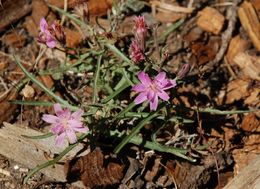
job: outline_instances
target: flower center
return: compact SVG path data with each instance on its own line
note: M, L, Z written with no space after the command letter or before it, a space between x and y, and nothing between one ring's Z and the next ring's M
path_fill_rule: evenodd
M61 122L65 130L68 128L68 119L66 118L62 118Z
M150 87L151 90L156 93L157 92L159 91L156 84L153 82L152 82L149 87Z

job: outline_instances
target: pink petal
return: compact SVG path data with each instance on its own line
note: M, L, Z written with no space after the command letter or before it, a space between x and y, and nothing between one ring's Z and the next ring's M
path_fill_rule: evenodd
M84 127L73 128L75 131L83 133L86 133L90 130L88 128L83 126Z
M146 93L143 92L141 93L136 97L134 101L136 103L134 104L139 104L145 101L146 99L147 101L147 97Z
M150 100L154 99L154 98L156 94L153 90L149 90L147 96L148 100Z
M74 119L70 119L72 120L68 120L68 124L70 127L72 129L76 128L83 127L83 123L81 121Z
M163 88L163 90L165 90L175 87L177 85L176 80L168 80L168 82Z
M57 104L54 104L54 110L57 116L61 118L69 118L71 115L71 113L69 109L68 108L62 109L61 105L59 103L55 103Z
M55 144L58 146L62 146L63 143L65 138L65 133L61 133L61 134L56 136L55 140Z
M78 109L76 112L72 113L71 117L74 119L78 119L77 120L81 119L81 118L84 113L85 112L81 109Z
M146 90L146 86L143 84L138 84L132 87L132 89L133 91L138 92L142 92Z
M54 134L59 134L63 132L64 132L64 126L62 124L58 124L56 125L51 128L51 132Z
M168 101L170 97L169 96L165 91L161 91L157 93L160 98L165 101Z
M72 144L77 142L77 138L75 133L73 129L67 129L66 132L66 134L69 140L69 144L70 142Z
M46 18L42 18L40 21L40 30L45 33L46 29L47 29L48 25L45 19Z
M139 80L146 86L149 86L152 81L151 80L149 76L148 77L148 73L147 75L146 73L142 71L142 73L141 71L138 75Z
M160 72L155 78L155 80L157 80L161 82L164 80L165 80L166 74L165 72Z
M59 122L60 119L56 116L49 114L43 114L42 119L43 120L48 123L54 124Z
M150 102L150 110L156 110L158 106L158 96L155 96L153 100L151 101Z
M53 38L52 40L48 40L46 41L46 45L50 48L55 48L56 46L56 42Z

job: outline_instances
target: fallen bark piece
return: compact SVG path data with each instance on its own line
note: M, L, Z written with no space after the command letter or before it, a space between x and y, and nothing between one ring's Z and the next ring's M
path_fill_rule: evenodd
M197 24L202 30L213 33L213 34L218 35L222 29L224 24L225 19L224 16L215 9L210 7L207 7L203 9L203 10L198 13L199 15L199 17L197 21Z
M241 23L243 27L248 34L254 46L259 50L260 50L260 23L254 8L252 4L250 2L244 1L244 2L240 7L238 10L238 15Z
M249 78L253 79L258 80L260 81L260 57L256 56L252 56L246 53L242 52L238 54L234 57L234 63L238 65L241 69L244 75Z
M13 23L17 21L21 18L27 14L31 11L31 7L30 2L29 0L4 0L6 1L1 1L0 14L0 32L2 31L8 26Z
M249 165L242 170L238 175L225 186L224 189L259 189L260 183L260 155L258 155L255 159L251 161Z
M26 138L21 135L33 136L42 135L43 133L37 131L29 128L23 128L22 125L14 125L4 122L4 126L0 128L0 144L1 142L0 154L4 154L8 158L12 159L17 162L29 167L29 168L33 168L38 165L44 163L48 161L47 157L52 158L55 154L59 154L64 148L59 148L55 146L54 141L54 136L48 138L42 139L32 139ZM55 165L45 168L40 171L48 177L55 180L60 181L67 181L63 172L63 166L58 164ZM82 145L77 145L74 149L69 152L62 160L72 159L83 147Z

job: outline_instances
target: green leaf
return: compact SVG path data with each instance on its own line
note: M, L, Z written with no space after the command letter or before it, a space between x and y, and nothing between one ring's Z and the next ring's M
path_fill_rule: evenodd
M53 136L53 133L50 132L42 135L35 136L23 135L20 136L27 138L32 139L43 139Z
M138 134L142 127L154 118L158 116L158 112L161 110L162 106L156 111L151 113L150 114L150 115L142 120L143 121L140 121L136 127L134 127L130 134L123 139L116 147L114 151L115 153L119 153L122 148L137 134Z

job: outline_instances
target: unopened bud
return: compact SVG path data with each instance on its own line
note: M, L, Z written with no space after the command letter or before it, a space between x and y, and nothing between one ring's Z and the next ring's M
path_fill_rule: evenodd
M188 73L190 69L190 65L187 63L185 64L184 64L180 70L177 75L178 79L183 79Z

